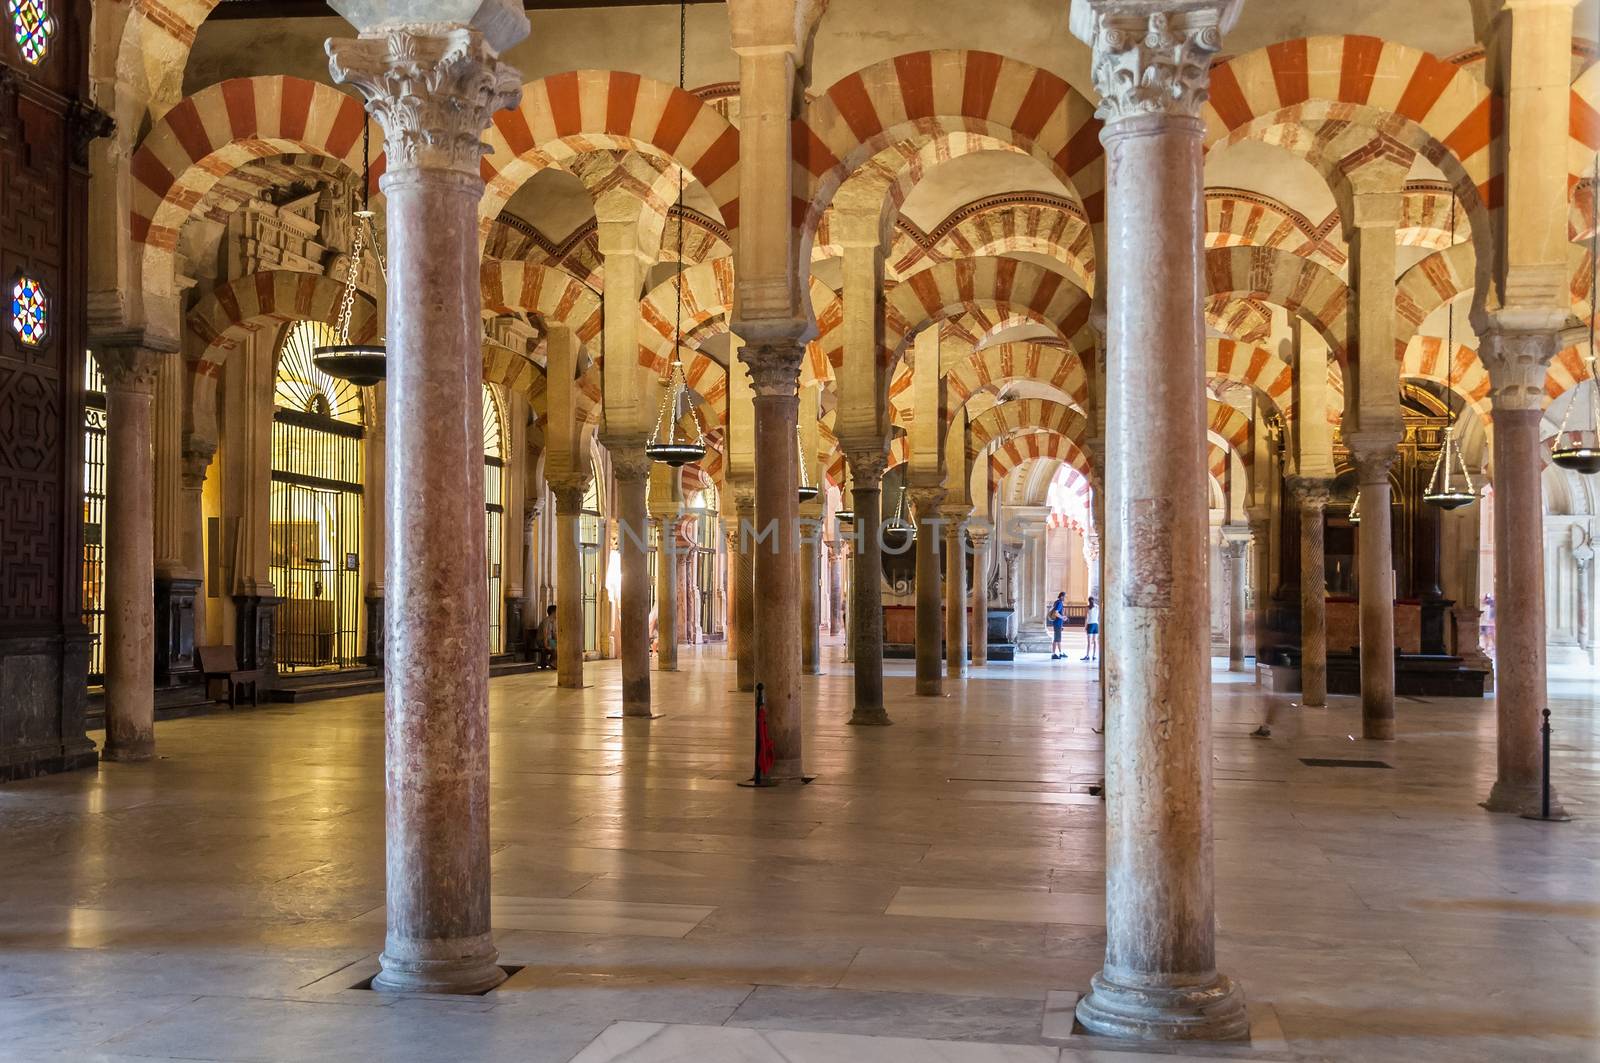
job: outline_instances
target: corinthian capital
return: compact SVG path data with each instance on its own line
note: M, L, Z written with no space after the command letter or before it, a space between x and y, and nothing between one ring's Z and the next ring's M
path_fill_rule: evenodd
M1108 123L1144 115L1198 117L1208 93L1210 60L1222 47L1222 36L1235 20L1240 0L1072 0L1071 31L1093 48L1092 78L1102 98L1096 115Z
M1544 388L1549 366L1559 346L1559 332L1550 329L1524 330L1503 327L1495 322L1480 334L1479 352L1490 377L1490 399L1495 410L1543 410L1545 395Z
M331 39L325 44L334 83L353 85L364 96L369 111L385 130L386 178L408 170L444 170L477 177L481 157L488 150L481 138L495 111L518 104L521 97L520 76L514 67L500 61L479 31L463 25L422 23L390 26L358 39Z

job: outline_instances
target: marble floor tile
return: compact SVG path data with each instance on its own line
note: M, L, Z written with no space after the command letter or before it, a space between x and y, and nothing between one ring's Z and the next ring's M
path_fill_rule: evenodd
M1052 1047L1012 1046L798 1031L767 1031L722 1027L620 1023L608 1029L574 1059L572 1063L796 1063L984 1063L1058 1063L1060 1053Z
M897 892L886 913L890 915L959 919L966 918L1033 923L1066 923L1078 925L1105 925L1105 900L1103 895L1003 890L957 889L904 886Z
M498 930L527 930L584 934L681 938L690 932L715 909L705 906L571 898L516 897L496 895L491 898L491 925ZM379 906L358 917L365 922L383 923L386 917L385 909Z

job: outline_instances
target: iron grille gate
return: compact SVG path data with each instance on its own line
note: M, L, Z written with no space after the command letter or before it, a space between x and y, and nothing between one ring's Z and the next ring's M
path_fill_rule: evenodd
M105 608L104 602L105 552L104 540L107 412L103 378L92 355L86 355L85 379L83 495L84 533L83 537L82 620L92 636L88 673L89 685L103 684Z
M280 668L297 669L356 666L360 655L359 628L363 604L359 557L363 501L361 483L362 427L323 415L279 408L274 412L270 511L272 579L282 599L277 618L277 660Z

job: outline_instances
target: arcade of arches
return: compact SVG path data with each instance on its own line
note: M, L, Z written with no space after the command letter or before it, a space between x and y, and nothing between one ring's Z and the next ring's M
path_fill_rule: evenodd
M1087 1061L1161 1042L1227 1042L1166 1052L1270 1060L1584 1060L1600 1052L1600 875L1595 874L1597 478L1549 460L1563 441L1595 441L1594 246L1600 179L1600 6L1593 0L1419 0L1399 6L1220 0L693 0L12 1L0 93L3 270L13 298L0 352L0 841L0 1058ZM374 383L326 352L351 346L385 351Z

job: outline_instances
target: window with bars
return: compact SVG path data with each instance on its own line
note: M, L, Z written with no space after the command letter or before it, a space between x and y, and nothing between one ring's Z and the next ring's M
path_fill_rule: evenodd
M104 379L92 354L86 351L84 377L85 386L83 484L82 618L92 637L88 675L90 685L101 685L104 674L105 576L104 523L105 519L107 411Z
M337 342L334 330L318 322L297 322L286 329L279 353L275 380L270 501L270 565L275 588L283 601L278 610L277 656L280 669L295 670L357 666L360 656L359 629L363 604L360 566L364 435L361 396L356 386L323 373L313 362L313 348Z

